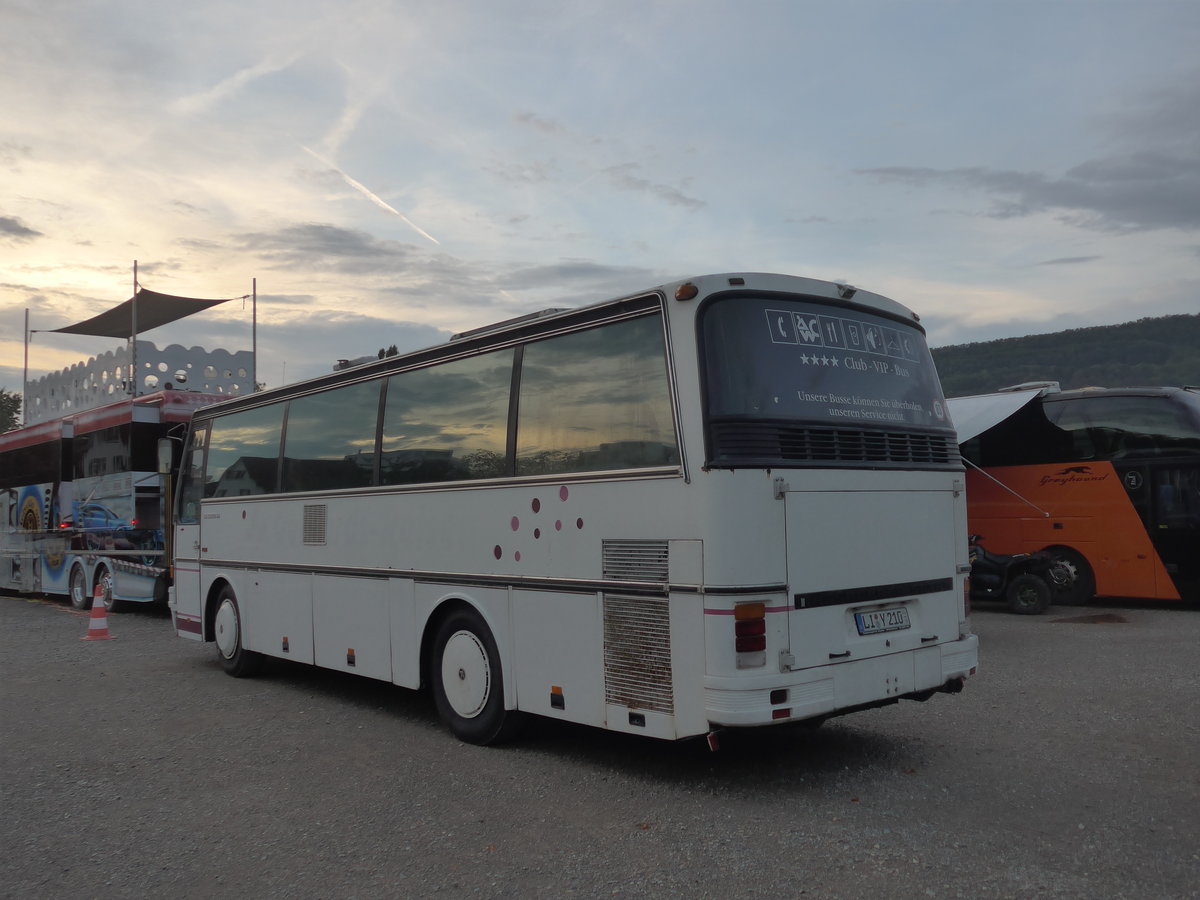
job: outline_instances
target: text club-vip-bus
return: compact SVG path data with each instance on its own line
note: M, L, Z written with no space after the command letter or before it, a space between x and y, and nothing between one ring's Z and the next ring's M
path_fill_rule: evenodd
M503 739L525 712L662 738L685 738L725 727L794 722L960 689L978 662L964 600L967 545L963 473L954 435L917 316L896 302L852 287L795 277L746 274L701 277L571 311L555 311L464 334L440 346L206 408L196 416L184 462L175 535L174 622L180 636L215 642L227 672L247 675L268 655L365 675L410 688L431 687L440 715L460 738L482 743Z
M1074 580L1059 602L1084 602L1094 595L1167 600L1200 600L1200 389L1171 387L1093 388L1063 391L1051 382L949 401L956 422L974 423L961 434L963 456L967 463L968 505L971 531L982 535L989 550L1006 553L1048 550L1064 561Z
M165 390L117 400L0 434L0 588L21 592L68 596L75 608L89 609L96 589L103 589L107 603L165 601L167 594L167 562L164 558L163 503L164 477L158 471L159 442L175 429L176 458L184 425L196 407L222 398L216 395Z

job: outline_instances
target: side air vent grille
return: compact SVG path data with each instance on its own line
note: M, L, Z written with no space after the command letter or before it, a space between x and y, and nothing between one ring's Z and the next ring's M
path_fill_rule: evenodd
M604 640L605 696L608 703L630 708L673 714L673 698L670 655L669 607L667 598L637 598L604 596Z
M324 503L314 505L305 505L303 509L303 544L308 545L324 545L326 541L326 529L327 507Z
M712 423L713 465L852 465L943 468L958 468L961 463L955 436L945 434L836 428L808 427L767 422L734 421Z
M669 577L668 543L664 540L604 540L603 545L603 573L605 579L659 582L666 582Z

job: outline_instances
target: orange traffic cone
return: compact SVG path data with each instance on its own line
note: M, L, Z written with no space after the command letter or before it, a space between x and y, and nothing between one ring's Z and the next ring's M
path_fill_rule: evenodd
M96 585L88 632L81 640L87 641L116 639L108 632L104 587Z

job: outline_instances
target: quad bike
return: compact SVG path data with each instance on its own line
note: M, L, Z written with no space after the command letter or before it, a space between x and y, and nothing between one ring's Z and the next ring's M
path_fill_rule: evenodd
M1042 614L1051 604L1055 594L1066 587L1071 574L1051 554L1044 552L1013 554L1009 555L992 553L982 546L982 536L972 535L970 539L969 556L971 565L970 582L970 593L973 600L992 599L1004 600L1011 612L1025 615Z

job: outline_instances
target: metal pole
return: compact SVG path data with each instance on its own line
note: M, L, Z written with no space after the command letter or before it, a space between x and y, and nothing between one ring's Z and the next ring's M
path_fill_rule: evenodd
M22 395L22 425L28 425L28 366L29 344L29 310L26 306L25 312L24 355L23 388Z
M131 322L132 334L130 340L131 357L130 374L130 395L136 397L137 393L136 387L137 371L137 350L136 346L137 332L137 295L138 289L137 260L133 262L133 295L131 299Z
M252 279L252 350L251 373L251 385L249 393L258 391L257 380L257 293L256 284L257 280L256 277Z

